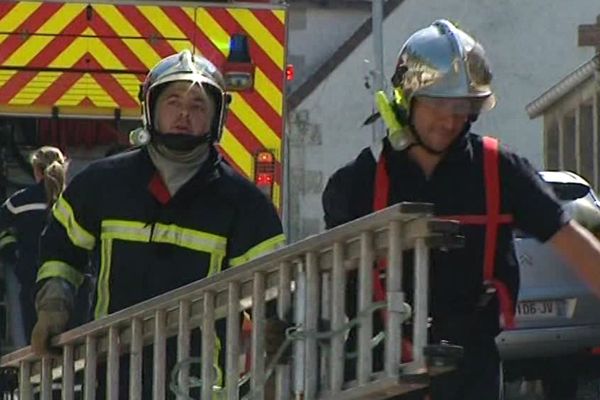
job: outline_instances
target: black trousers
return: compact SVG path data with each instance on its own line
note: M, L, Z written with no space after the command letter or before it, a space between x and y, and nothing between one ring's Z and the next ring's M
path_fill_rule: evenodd
M153 358L153 347L151 345L142 347L142 399L151 399L152 397L154 359ZM168 388L171 380L171 372L176 364L176 357L177 351L176 338L172 337L167 339L166 348L166 363L165 367L166 387L165 399L175 399L175 394ZM119 364L119 399L125 400L129 399L130 360L130 355L127 354L120 357ZM107 390L107 380L106 378L107 368L106 364L99 364L97 368L97 379L98 383L96 393L97 399L105 399ZM201 370L199 364L192 364L190 367L190 375L195 377L200 378ZM195 340L192 345L192 351L199 356L199 340ZM190 390L190 395L194 398L199 398L200 392L200 388ZM198 339L197 335L193 335L194 339ZM199 333L196 329L194 333Z
M493 337L486 337L475 343L464 345L464 358L457 370L433 379L431 388L432 400L498 400L500 390L500 360L497 348Z
M400 400L423 400L428 398L432 400L498 400L500 391L500 360L495 342L493 337L483 337L473 343L463 344L464 352L464 358L456 370L432 378L431 384L428 388L394 398Z
M153 355L153 345L143 346L142 355L142 396L143 400L152 398L153 375L153 368L154 364ZM166 357L165 364L166 390L165 399L170 400L177 397L169 388L169 384L171 380L171 374L177 363L177 337L169 337L166 341ZM124 400L129 399L130 359L130 355L126 354L120 357L119 366L119 399ZM225 375L226 332L225 325L225 320L218 320L216 328L218 337L220 338L221 348L219 352L219 363L223 380ZM107 386L106 377L106 364L99 364L97 368L97 378L98 382L96 394L96 398L103 399L106 397ZM191 330L190 345L190 357L200 357L201 351L201 331L197 327ZM189 370L190 377L201 378L201 365L198 363L190 363ZM195 388L190 388L189 396L195 399L200 399L201 387ZM217 384L224 385L222 381Z
M22 311L22 315L25 337L26 343L29 344L31 343L31 334L34 326L37 320L37 314L35 308L33 297L32 290L31 288L26 288L22 287L19 294L21 305Z

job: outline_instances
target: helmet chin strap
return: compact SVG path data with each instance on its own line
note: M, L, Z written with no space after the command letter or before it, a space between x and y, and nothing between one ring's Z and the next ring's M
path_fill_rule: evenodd
M172 151L183 152L187 152L192 151L196 148L205 144L212 142L213 136L210 132L206 132L205 134L201 135L174 133L163 133L153 130L151 137L152 141L165 147Z
M420 146L428 153L435 156L440 156L444 154L458 142L470 131L471 125L471 119L466 121L462 131L445 149L441 150L437 150L432 148L425 143L418 132L411 119L408 125L411 131L414 138L414 146Z

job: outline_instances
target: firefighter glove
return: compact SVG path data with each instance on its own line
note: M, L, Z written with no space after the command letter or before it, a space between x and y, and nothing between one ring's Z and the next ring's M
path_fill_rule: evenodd
M69 317L69 313L67 310L59 311L42 311L37 312L37 321L33 329L31 339L31 344L33 352L39 357L54 353L50 348L50 338L55 335L65 331Z
M39 356L49 355L51 353L49 344L51 336L64 332L66 330L70 315L70 313L73 308L73 301L75 288L65 280L60 278L51 278L46 281L37 293L35 303L37 314L37 321L32 331L31 344L33 352Z

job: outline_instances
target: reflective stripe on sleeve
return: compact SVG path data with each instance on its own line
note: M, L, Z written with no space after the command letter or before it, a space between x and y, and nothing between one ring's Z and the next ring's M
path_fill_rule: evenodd
M9 245L17 242L16 238L8 231L3 231L5 232L0 233L0 249L1 249Z
M23 213L29 211L37 211L44 210L48 208L48 204L44 203L34 203L24 204L21 206L16 206L8 199L5 204L8 210L15 215Z
M59 277L66 280L72 284L77 288L81 285L84 279L83 274L68 264L64 262L56 260L51 260L43 263L38 272L36 282L49 278Z
M49 206L45 203L35 203L25 204L21 206L14 206L9 198L5 203L7 208L12 214L16 215L25 212L39 210L46 210Z
M95 239L93 235L87 231L77 222L72 208L62 195L60 196L53 208L53 215L65 229L72 243L77 246L87 250L92 250L95 245Z
M285 243L285 238L284 234L279 234L264 241L256 245L240 256L230 259L230 267L235 267L245 263L251 260L275 250L282 247Z

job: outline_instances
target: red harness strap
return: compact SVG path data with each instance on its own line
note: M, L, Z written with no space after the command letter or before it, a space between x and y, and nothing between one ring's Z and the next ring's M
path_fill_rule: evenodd
M382 153L379 158L376 168L375 183L374 192L373 207L373 211L378 211L383 209L388 206L389 198L389 176L387 168L387 160Z
M484 255L484 283L489 283L493 285L496 290L500 305L500 313L503 318L503 323L505 328L510 329L514 328L514 314L513 303L508 290L505 284L495 277L495 261L498 229L500 224L500 189L499 166L498 140L490 137L483 137L484 155L484 169L486 189L486 205L488 218L486 226L485 246Z
M387 160L381 154L376 169L373 205L373 210L376 211L386 208L389 200L389 177L387 169ZM386 292L382 277L387 266L387 259L379 259L373 271L373 294L375 302L386 301ZM413 360L412 342L408 339L403 337L401 345L401 356L402 362L409 362ZM387 310L381 308L380 314L383 321L387 324Z
M382 153L376 167L375 182L373 204L373 211L378 211L387 207L389 199L389 175L387 169L387 161ZM374 300L378 302L386 300L386 291L381 277L387 266L387 259L381 259L377 261L377 265L374 269L373 274L373 282ZM384 308L379 311L384 322L387 322L387 312Z
M491 285L495 288L500 305L501 321L506 329L514 328L514 320L513 301L505 284L495 277L495 257L499 224L510 224L514 220L511 214L500 214L500 188L498 146L497 138L483 137L484 171L486 194L486 215L462 215L442 216L437 218L456 220L461 224L486 226L484 254L483 276L484 284ZM387 160L382 154L377 162L373 203L373 210L377 211L387 207L389 200L389 177L387 169ZM386 293L381 276L387 266L386 260L380 260L374 270L374 301L385 301ZM382 319L387 322L387 313L382 309Z

